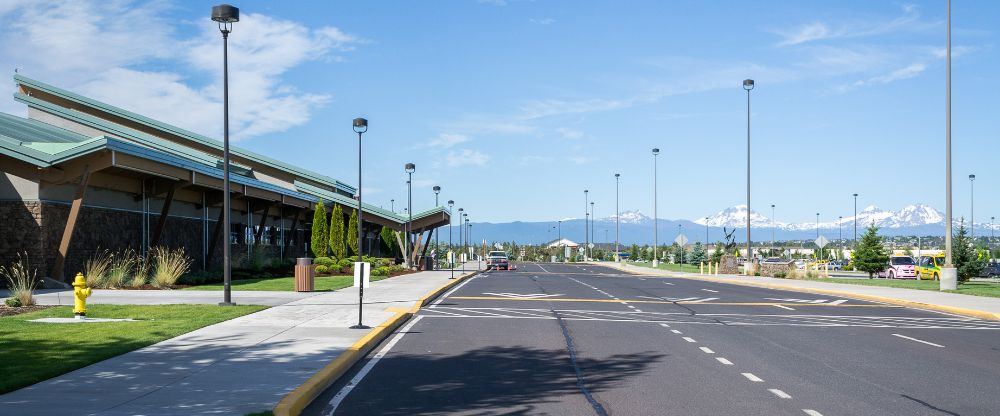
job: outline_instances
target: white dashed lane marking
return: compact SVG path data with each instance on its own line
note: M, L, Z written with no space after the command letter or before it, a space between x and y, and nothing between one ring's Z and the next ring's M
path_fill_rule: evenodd
M684 340L690 343L696 343L696 340L692 339L694 338L687 337L683 337Z
M677 334L682 334L682 332L678 330L671 330L672 333Z
M700 289L703 291L714 293L718 293L720 291L708 289Z
M721 357L716 357L716 360L725 365L734 365L732 362L725 358Z
M714 354L714 351L706 347L699 347L702 351L708 354Z
M793 397L786 393L781 390L777 389L768 389L769 391L780 398L785 399L790 399Z
M763 382L763 380L751 373L740 373L749 380L753 382Z
M776 304L772 306L774 306L778 308L780 308L788 310L796 310L793 308L782 305L780 305Z
M815 410L809 409L802 409L807 415L812 416L823 416L821 413Z

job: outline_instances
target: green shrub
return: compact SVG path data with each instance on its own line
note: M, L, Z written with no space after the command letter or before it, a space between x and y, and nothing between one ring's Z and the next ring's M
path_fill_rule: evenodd
M783 271L779 271L775 273L773 277L783 279L787 277L787 272Z
M315 258L313 263L317 265L323 265L329 267L334 266L338 263L337 262L336 260L330 257L319 257Z
M387 267L377 267L371 271L372 276L388 276L389 274L389 268Z
M322 265L317 265L315 268L315 273L318 274L329 274L330 270L328 266Z
M147 264L151 263L152 271L152 281L153 285L159 288L166 288L175 285L180 276L187 272L190 267L192 260L187 257L183 248L178 248L174 250L164 247L154 247L151 251L151 261L144 261ZM136 279L144 271L142 270L151 266L137 267ZM143 281L145 281L145 276L143 273Z
M21 301L16 297L13 297L5 299L5 304L9 307L18 307L22 306Z

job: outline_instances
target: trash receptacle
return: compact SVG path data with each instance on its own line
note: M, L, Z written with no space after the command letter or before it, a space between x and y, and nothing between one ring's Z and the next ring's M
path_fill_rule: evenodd
M295 284L295 290L298 292L310 292L314 290L314 270L311 258L297 258L295 268L294 266Z
M424 270L431 271L429 270L434 270L434 258L430 256L426 256L422 259L424 259Z

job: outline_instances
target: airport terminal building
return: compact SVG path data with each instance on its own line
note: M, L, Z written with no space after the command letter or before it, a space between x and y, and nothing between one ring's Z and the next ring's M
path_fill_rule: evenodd
M25 252L39 275L63 280L81 270L84 262L97 251L130 248L142 253L154 246L183 247L194 262L192 269L221 269L223 240L232 245L233 263L290 259L307 255L313 210L321 198L329 211L338 203L347 217L357 206L357 189L341 181L242 149L231 147L231 227L222 230L223 169L222 142L15 74L16 89L14 99L28 107L28 118L0 113L0 264L6 264ZM409 217L369 205L363 205L364 252L379 256L379 233L384 226L401 232ZM425 247L435 228L449 224L448 210L440 207L414 214L409 234L419 241L416 248Z

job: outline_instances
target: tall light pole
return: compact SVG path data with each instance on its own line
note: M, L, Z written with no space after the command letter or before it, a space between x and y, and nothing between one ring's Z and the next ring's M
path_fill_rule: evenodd
M615 172L616 186L616 234L615 257L614 255L615 262L620 262L619 254L620 250L620 219L619 196L619 190L620 174Z
M594 223L597 222L597 212L594 212L594 201L590 201L590 238L597 242L597 235L594 231ZM594 256L594 249L590 249L590 257L593 258ZM590 244L587 244L587 248L590 248Z
M952 263L952 223L953 219L952 204L951 125L951 0L949 0L947 6L948 10L946 62L946 154L946 213L945 218L946 222L945 239L945 265L941 268L939 290L957 290L957 270Z
M449 199L448 203L449 215L449 250L453 253L449 260L449 267L451 270L451 275L450 279L454 279L454 255L455 255L452 242L452 228L453 218L452 209L454 205L454 201Z
M659 148L653 148L652 151L654 162L654 216L653 229L654 233L653 248L653 268L658 267L658 259L657 234L658 224L657 201L657 157L659 153Z
M366 132L368 127L368 121L363 118L355 118L352 123L353 129L358 135L358 183L357 192L358 226L357 233L358 245L357 262L363 262L363 222L362 199L362 134ZM359 286L359 316L358 324L349 327L353 329L366 329L371 328L362 324L363 300L363 293L364 285L362 282Z
M841 253L838 254L838 259L840 255L841 256L842 256L843 246L842 225L842 216L838 216L838 224L839 236L838 240L841 252Z
M407 224L405 228L406 232L404 243L405 253L405 263L408 268L412 268L411 259L409 248L411 244L410 238L412 223L412 175L415 170L415 164L411 163L406 163L404 166L404 170L408 175L407 187L408 189L408 202L407 206L408 218Z
M857 201L858 193L853 193L854 201L854 215L853 219L854 225L853 223L854 229L854 239L853 250L857 250L857 227L858 223L857 212ZM853 253L852 256L853 259Z
M460 207L458 210L459 216L460 241L460 245L461 247L458 254L464 254L464 234L463 217L465 214L463 213L464 209ZM462 268L463 275L465 272L465 261L462 264L463 270Z
M557 238L561 243L561 220L559 220L557 224L558 226L557 234Z
M819 237L819 219L820 213L816 213L816 233L818 239Z
M751 206L751 184L750 180L751 176L751 148L750 144L751 136L750 122L751 122L750 92L754 87L754 80L746 78L743 82L743 87L747 94L747 215L747 228L746 232L747 242L747 263L752 265L751 230L751 216L750 212ZM748 268L745 266L745 273L749 275Z
M394 214L395 213L394 208L394 199L391 199L390 202L391 210Z
M441 188L440 186L435 186L431 189L434 191L435 197L435 207L439 206L438 205L438 198ZM435 251L435 253L439 246L439 240L437 235L435 235L435 243L434 247ZM435 258L435 262L436 264L436 260Z
M224 300L219 305L226 306L233 305L231 297L231 248L230 235L231 231L230 206L230 161L229 138L229 119L228 115L229 103L228 74L228 36L232 29L232 24L239 21L239 9L226 3L212 7L211 19L217 23L223 38L224 50L224 127L223 160L224 164L223 193L223 217L225 234L223 247L224 289Z
M709 217L705 217L705 243L704 243L707 247L707 243L709 238L709 228L708 223Z
M975 245L974 214L974 181L976 177L974 173L969 175L970 185L970 233L974 247Z
M772 218L771 216L772 222L772 251L775 247L775 231L776 227L775 218L775 204L771 204L772 212Z
M585 262L589 256L589 225L588 196L589 190L584 189L585 199L585 235L584 258Z

